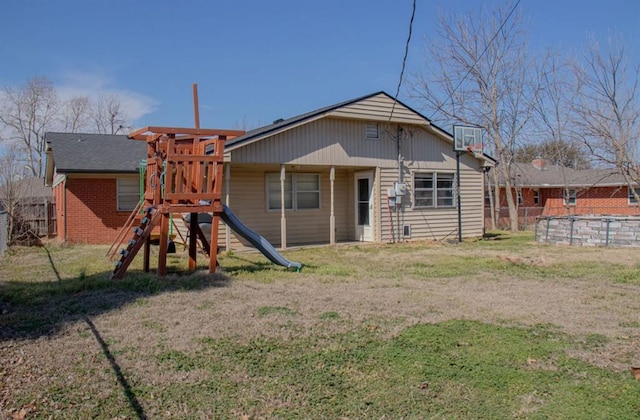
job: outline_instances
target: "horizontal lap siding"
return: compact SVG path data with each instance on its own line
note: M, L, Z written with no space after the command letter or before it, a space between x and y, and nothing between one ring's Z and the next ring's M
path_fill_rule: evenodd
M246 226L258 233L275 246L281 246L281 212L277 210L267 210L266 197L266 173L276 173L280 169L276 167L271 167L235 170L232 165L230 180L230 200L229 207ZM330 242L330 182L328 168L319 168L315 170L307 168L304 172L320 174L320 195L321 201L320 210L290 211L285 212L287 223L287 245ZM344 170L336 170L336 178L334 183L336 230L336 238L339 242L349 239L348 207L345 202L348 193L347 186L348 172ZM232 248L248 244L232 232ZM218 240L223 244L225 231L223 224Z
M324 118L273 136L265 140L252 143L231 152L231 163L244 163L314 165L359 166L365 167L386 166L392 165L396 161L397 153L395 138L397 128L395 124L380 124L379 130L380 138L376 140L365 139L366 122L332 118Z
M401 104L395 103L392 99L385 95L376 95L376 96L345 106L333 111L331 115L339 117L365 119L384 121L389 121L390 116L392 122L396 122L416 124L427 125L426 120ZM390 113L393 109L393 114Z
M398 167L381 168L380 175L381 198L379 204L382 211L381 225L382 241L390 241L393 233L397 241L404 225L411 225L411 239L441 239L445 237L456 237L458 228L457 219L457 207L441 208L413 208L413 174L423 172L456 173L455 155L450 148L441 144L430 142L414 142L414 145L405 145L406 150L403 154L407 157L404 163L403 180L407 186L407 194L403 199L402 209L398 212L392 209L390 214L387 202L387 190L392 187L398 179ZM483 172L478 161L467 155L462 155L461 160L461 179L462 229L464 237L474 237L481 236L483 232ZM433 155L439 155L440 159L434 159ZM420 147L416 145L425 145L428 147Z
M398 145L396 139L399 124L379 122L380 139L368 141L365 136L367 122L365 112L361 120L326 117L231 151L231 164L269 164L278 169L280 164L301 165L304 170L315 164L327 172L329 166L348 168L349 172L346 182L336 180L336 200L337 240L352 240L355 236L354 181L353 172L378 169L374 182L374 241L389 241L389 213L387 207L387 190L398 180L397 169ZM400 124L403 130L400 151L403 157L403 177L409 189L410 200L414 173L437 171L455 173L456 161L451 142L438 137L416 125ZM246 200L246 195L259 196L253 203L243 202L240 207L247 206L247 220L253 220L269 239L280 244L280 212L265 212L264 175L254 174L252 179L240 179L248 174L236 174L232 169L232 196L231 207L235 209L239 200ZM481 162L469 155L462 155L461 162L463 233L465 237L482 235L483 190L482 167ZM412 229L412 239L438 239L457 232L457 212L456 208L442 209L413 209L409 200L405 205L400 225L409 224ZM295 242L328 241L329 199L328 173L323 171L322 192L322 211L316 212L317 218L288 212L288 245ZM244 197L234 198L238 187L251 182L259 184L258 190L251 189ZM342 228L339 224L340 216L345 220ZM342 192L347 202L340 203ZM373 104L357 105L363 109ZM394 213L393 226L397 222ZM345 188L340 194L338 188Z

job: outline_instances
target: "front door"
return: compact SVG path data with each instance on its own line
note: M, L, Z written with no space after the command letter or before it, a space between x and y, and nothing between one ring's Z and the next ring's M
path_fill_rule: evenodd
M356 240L361 241L373 241L372 227L373 217L373 200L372 196L373 180L373 173L370 171L355 173L355 196L356 222L355 224Z

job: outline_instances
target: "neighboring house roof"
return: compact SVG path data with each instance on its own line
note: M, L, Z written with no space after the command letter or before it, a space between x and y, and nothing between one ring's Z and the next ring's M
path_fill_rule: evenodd
M145 141L131 140L125 135L115 135L76 133L63 133L49 132L44 135L47 146L47 183L50 184L50 179L53 175L53 166L58 173L130 173L137 172L140 163L147 155L147 146Z
M45 200L53 201L52 188L45 186L43 178L33 177L29 177L17 181L9 188L6 184L0 185L0 210L3 210L3 200L8 199L8 195L14 195L14 199L18 200L22 203L41 203Z
M619 172L614 169L596 169L576 170L572 168L552 165L547 165L540 168L530 163L511 163L512 178L516 187L543 187L547 188L556 187L577 187L612 186L618 186L627 184L624 178Z
M368 119L374 121L387 121L406 120L401 117L401 113L414 115L414 123L420 124L439 132L446 137L452 139L452 135L434 124L426 117L403 103L395 99L384 91L381 91L367 95L324 107L286 119L277 120L272 124L249 131L243 135L232 139L225 143L225 150L230 151L247 144L289 129L322 117L334 114L341 109L361 101L376 97L382 100L395 101L394 115L363 115ZM362 118L363 114L358 116Z
M20 192L20 196L26 198L48 198L52 197L52 189L45 186L43 178L33 177L28 177L17 181L13 186L14 189ZM7 188L6 184L4 185L0 185L0 194L5 195Z

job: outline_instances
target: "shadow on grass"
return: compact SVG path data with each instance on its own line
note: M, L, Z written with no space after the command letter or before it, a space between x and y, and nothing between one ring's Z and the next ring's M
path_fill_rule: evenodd
M141 298L174 291L195 291L215 287L225 287L231 284L231 278L221 273L210 274L201 272L169 274L163 278L158 278L155 273L147 273L130 269L123 280L109 280L110 271L93 275L82 275L71 278L61 278L53 260L49 258L57 278L53 281L45 281L11 280L0 283L0 342L10 339L26 339L55 334L65 325L99 315L124 306Z
M503 240L508 239L508 235L503 234L505 233L491 232L487 232L489 233L485 233L482 237L483 240L494 240L492 241Z
M288 269L285 267L280 266L269 261L257 261L246 258L243 258L236 255L226 256L221 264L224 272L232 276L238 275L240 273L252 273L267 272L296 271L293 269ZM303 269L307 268L307 264L303 264ZM243 263L242 265L235 264L238 262Z
M120 385L129 403L139 419L147 419L141 404L132 390L130 385L127 380L115 358L110 350L108 345L103 338L89 317L84 317L84 321L89 327L100 346L106 358L109 362Z

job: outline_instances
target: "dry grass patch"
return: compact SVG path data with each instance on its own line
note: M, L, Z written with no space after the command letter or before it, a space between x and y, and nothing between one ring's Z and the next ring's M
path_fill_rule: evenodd
M191 417L289 417L317 415L359 417L391 415L410 417L420 412L403 411L404 403L438 416L465 417L451 407L464 406L468 415L477 409L489 416L504 406L488 397L493 391L489 382L473 385L446 362L476 356L498 370L490 374L501 376L492 346L482 347L474 330L505 344L502 357L520 360L502 380L508 382L514 374L524 385L501 394L509 402L506 413L519 417L535 416L577 397L549 386L552 381L576 381L591 389L592 379L620 387L617 396L624 399L636 386L627 369L640 363L640 271L629 250L555 247L533 243L530 233L488 241L471 241L460 244L412 243L392 245L339 246L291 251L286 256L305 264L301 273L290 272L269 263L258 253L238 253L219 258L225 271L210 277L206 272L172 274L161 280L141 272L137 261L124 281L107 281L111 265L102 259L104 247L55 247L11 250L0 263L0 357L2 361L0 405L7 416L27 407L34 415L46 417ZM421 349L435 346L432 327L448 338L442 348L454 353L440 367L449 373L436 380L415 374L432 363ZM180 254L169 259L174 271L186 270L186 258ZM527 354L525 337L530 337L546 356ZM540 387L532 386L521 371L540 373ZM415 333L420 345L398 339ZM492 379L489 374L475 369L472 373ZM569 368L574 359L586 364ZM396 374L385 366L397 366Z

